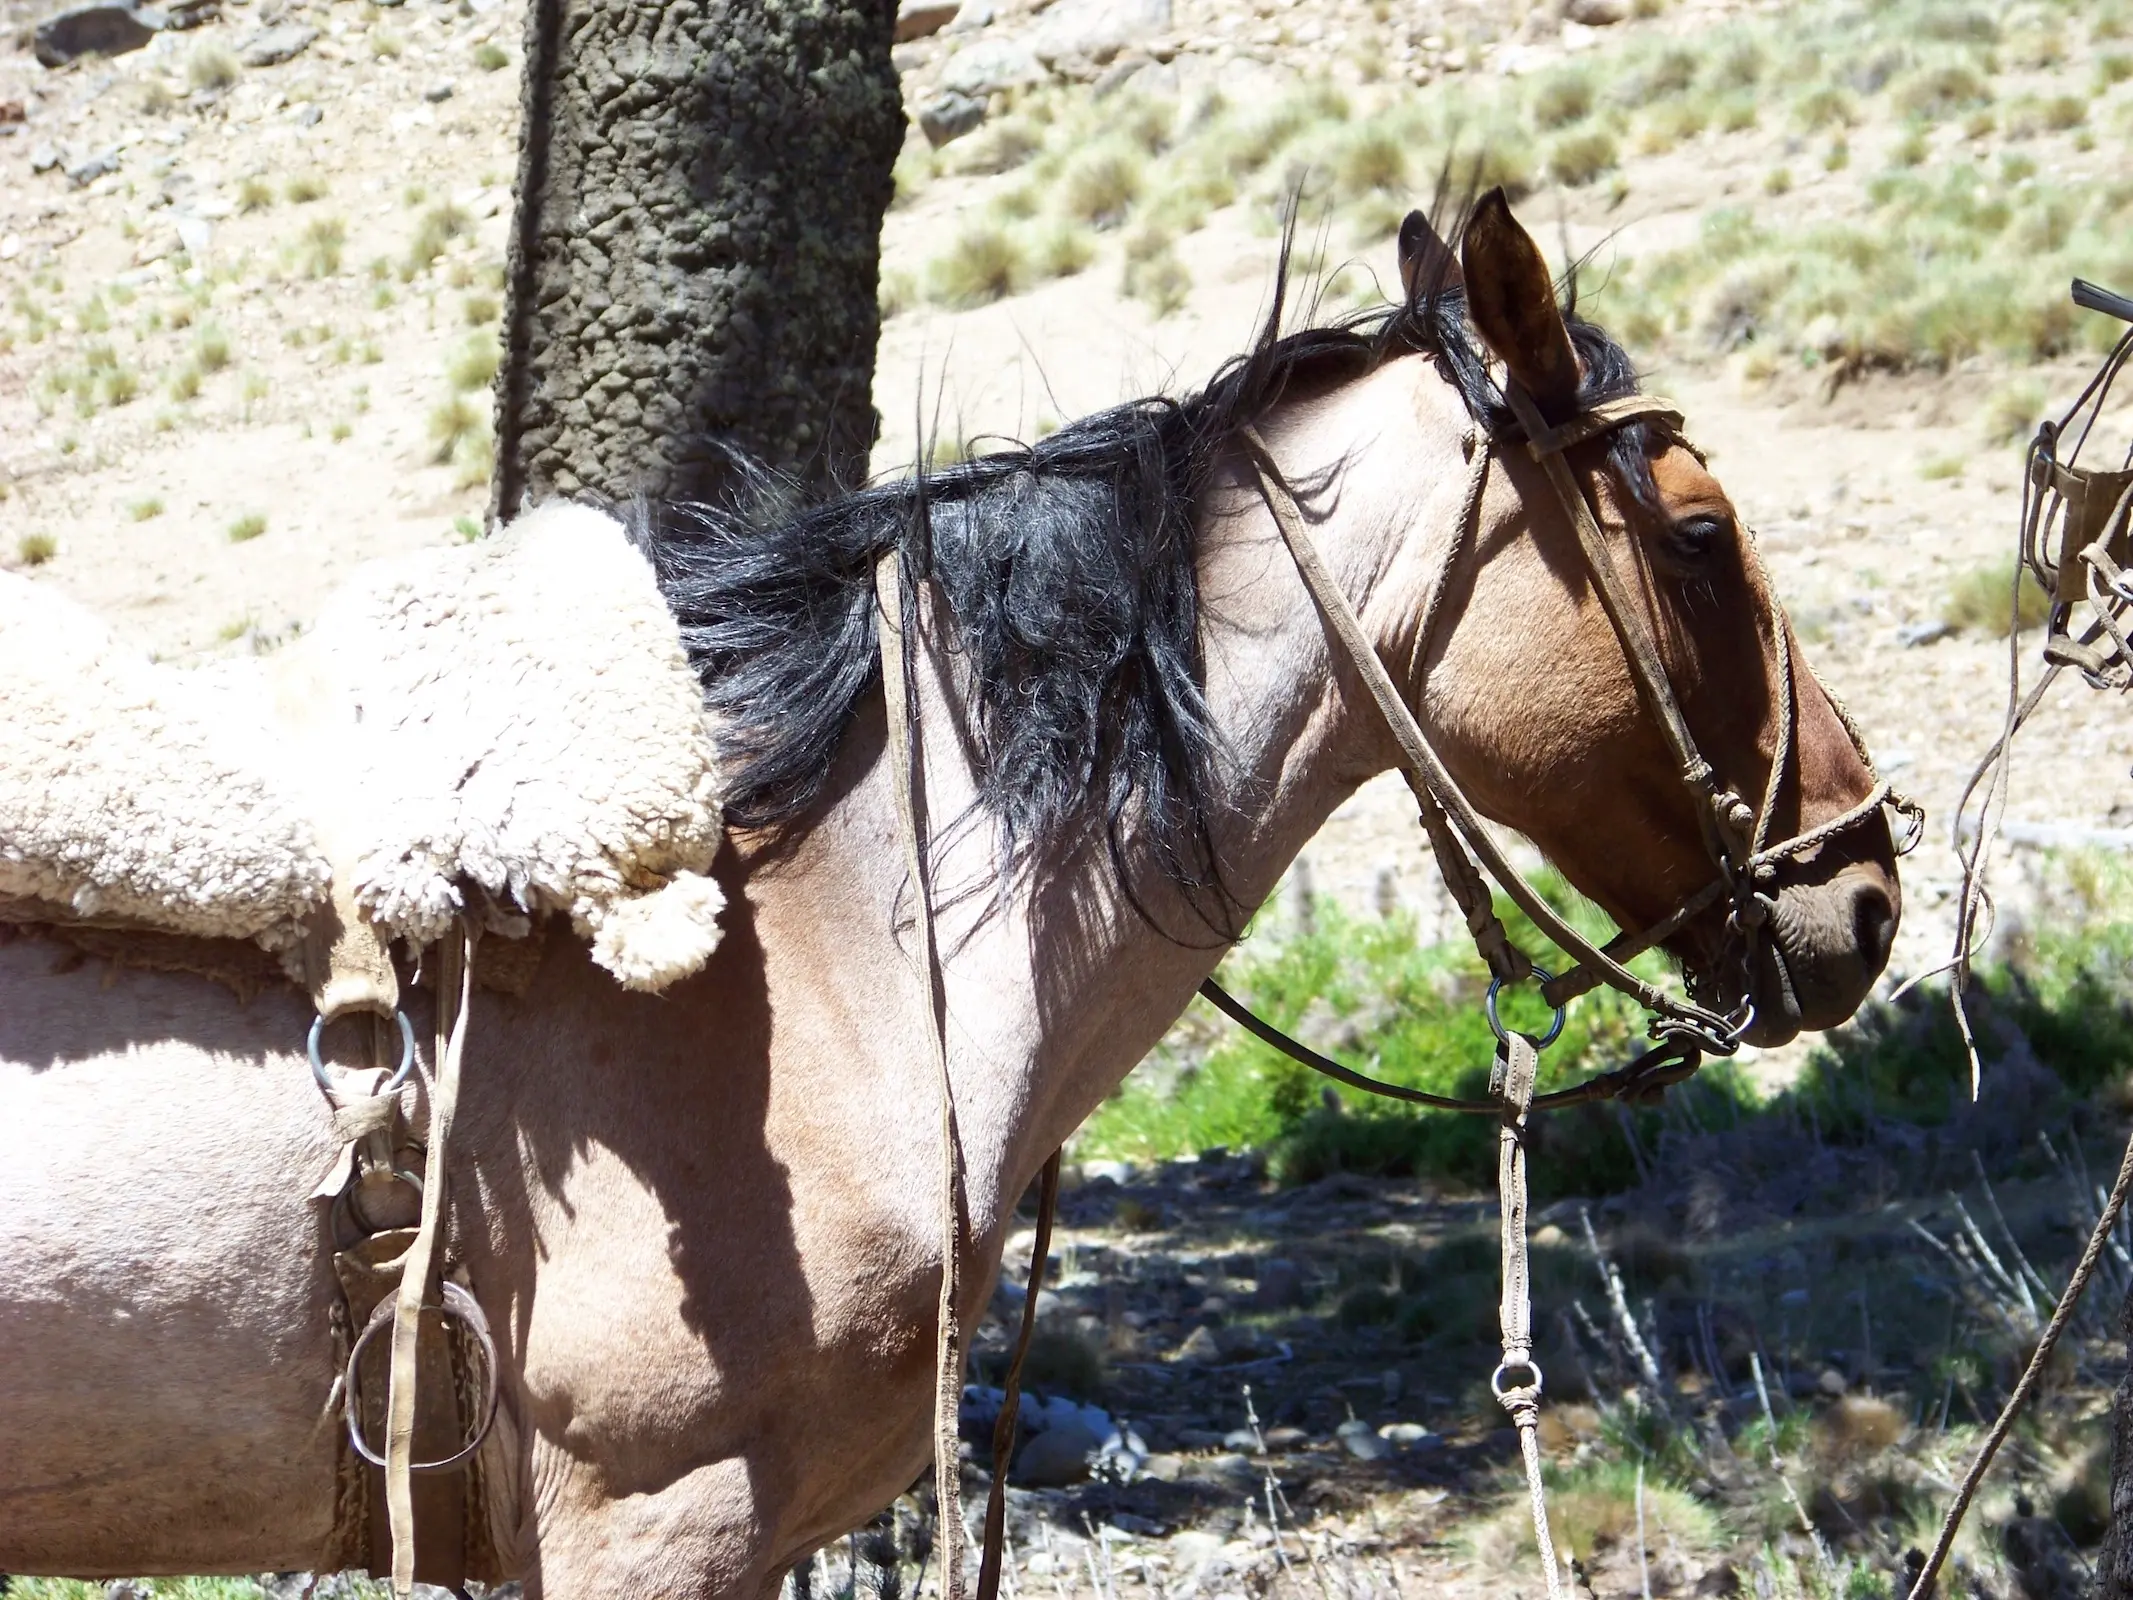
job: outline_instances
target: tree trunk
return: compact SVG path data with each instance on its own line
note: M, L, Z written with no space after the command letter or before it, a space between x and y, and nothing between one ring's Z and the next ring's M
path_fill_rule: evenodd
M904 125L891 47L896 0L532 0L527 29L517 213L508 250L504 356L497 381L492 520L552 494L663 501L714 499L732 480L731 446L814 492L861 477L877 425L870 390L878 330L879 238Z
M2097 1565L2093 1593L2096 1600L2133 1600L2133 1360L2129 1360L2128 1370L2118 1386L2112 1404L2112 1452L2109 1524ZM2133 1354L2133 1289L2129 1289L2128 1297L2121 1312L2120 1331L2128 1340L2129 1354Z

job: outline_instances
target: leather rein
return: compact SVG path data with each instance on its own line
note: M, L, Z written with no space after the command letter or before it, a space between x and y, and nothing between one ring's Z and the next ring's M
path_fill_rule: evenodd
M1783 613L1772 601L1769 644L1777 675L1779 738L1759 808L1724 783L1698 749L1646 621L1629 600L1592 506L1565 459L1567 449L1639 420L1653 422L1686 448L1682 414L1665 399L1641 394L1599 402L1560 426L1549 427L1524 389L1510 382L1504 391L1531 459L1542 465L1577 536L1584 563L1646 709L1662 731L1695 809L1716 875L1656 922L1597 947L1555 911L1506 858L1416 718L1323 561L1293 490L1255 427L1241 435L1258 489L1327 628L1368 690L1401 752L1401 766L1441 872L1491 975L1486 1007L1493 1030L1504 1039L1496 1001L1501 990L1536 974L1555 1017L1541 1045L1560 1032L1566 1002L1605 983L1650 1012L1653 1047L1628 1065L1533 1099L1536 1111L1615 1097L1644 1101L1695 1073L1705 1054L1732 1055L1752 1015L1747 976L1775 905L1771 892L1780 864L1866 821L1888 803L1911 819L1910 848L1922 823L1922 811L1878 776L1856 724L1824 690L1873 781L1867 797L1838 815L1775 844L1769 839L1785 773L1796 763L1798 710L1794 654ZM1728 1015L1676 996L1631 972L1627 963L1721 902L1730 904L1726 934L1743 998ZM1435 1095L1371 1077L1320 1054L1259 1017L1210 977L1199 992L1232 1020L1300 1064L1363 1092L1444 1110L1497 1116L1501 1101ZM1452 572L1475 537L1492 460L1505 441L1486 432L1466 440L1471 473L1452 547L1425 603L1417 660L1425 660L1439 604ZM1577 964L1558 976L1538 967L1513 941L1495 913L1489 879ZM1782 949L1769 944L1781 983L1792 988Z

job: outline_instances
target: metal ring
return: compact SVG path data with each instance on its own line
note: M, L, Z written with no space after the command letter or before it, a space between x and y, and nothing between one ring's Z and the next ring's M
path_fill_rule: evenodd
M403 1009L396 1009L393 1015L399 1026L402 1047L400 1063L394 1073L375 1093L388 1094L395 1092L404 1085L413 1068L416 1050L413 1026ZM307 1037L307 1051L310 1067L317 1085L330 1103L338 1107L341 1103L327 1074L320 1052L322 1032L328 1019L323 1014L314 1018Z
M1508 1045L1509 1034L1500 1019L1498 1011L1498 996L1504 981L1501 977L1492 977L1486 994L1485 1005L1487 1019L1498 1041ZM1556 1006L1551 1024L1545 1034L1534 1041L1536 1049L1545 1049L1559 1037L1565 1024L1566 1012L1564 1007ZM1530 971L1544 984L1553 981L1554 974L1536 965Z
M367 1238L385 1230L385 1226L373 1222L355 1197L368 1173L354 1177L335 1197L336 1210L343 1209L361 1237ZM419 1198L424 1188L422 1175L406 1168L394 1167L389 1170L391 1180L411 1187Z
M1529 1357L1520 1361L1499 1363L1491 1375L1489 1381L1492 1394L1501 1403L1513 1389L1529 1389L1536 1396L1543 1391L1543 1374L1537 1363ZM1530 1372L1531 1384L1509 1384L1504 1381L1507 1374L1519 1371Z
M499 1394L497 1355L485 1313L469 1291L449 1279L442 1281L442 1305L422 1307L462 1321L474 1335L484 1360L484 1396L481 1418L470 1440L452 1455L433 1462L410 1462L410 1472L431 1473L446 1471L464 1462L479 1448L493 1425ZM385 1458L371 1450L362 1433L359 1363L365 1347L377 1331L393 1323L396 1295L380 1301L348 1356L343 1387L345 1424L352 1445L362 1459L375 1467L386 1467Z

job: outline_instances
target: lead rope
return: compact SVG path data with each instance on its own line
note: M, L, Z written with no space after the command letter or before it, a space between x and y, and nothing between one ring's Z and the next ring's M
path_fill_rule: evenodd
M923 985L938 1092L942 1184L940 1212L942 1267L939 1296L934 1421L937 1527L943 1600L962 1600L965 1590L960 1489L959 1412L963 1358L960 1310L960 1261L963 1231L960 1152L947 1050L944 997L939 990L930 893L917 825L921 771L911 722L912 658L904 625L900 550L891 549L876 562L877 626L887 722L887 747L907 873L913 896L917 968Z
M1491 1376L1490 1388L1516 1428L1528 1487L1531 1515L1550 1600L1562 1600L1560 1573L1550 1530L1537 1431L1543 1376L1532 1354L1530 1279L1527 1246L1527 1179L1524 1137L1537 1075L1538 1051L1533 1039L1522 1033L1507 1030L1495 1061L1490 1092L1500 1107L1498 1180L1500 1205L1502 1285L1499 1311L1503 1358ZM1515 1383L1507 1380L1522 1372L1527 1380Z

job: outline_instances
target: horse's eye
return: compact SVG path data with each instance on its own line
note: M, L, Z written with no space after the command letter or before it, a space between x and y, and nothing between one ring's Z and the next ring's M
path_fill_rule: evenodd
M1720 514L1698 514L1686 517L1674 523L1670 531L1669 541L1675 553L1684 559L1697 560L1710 556L1732 536L1731 520Z

